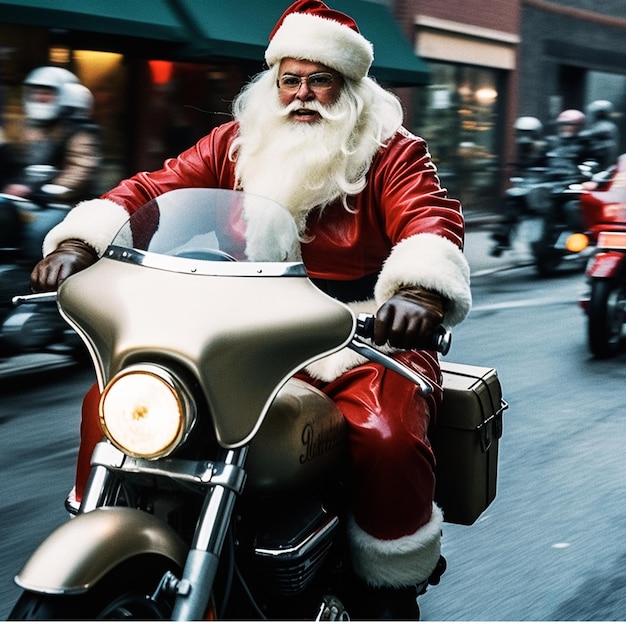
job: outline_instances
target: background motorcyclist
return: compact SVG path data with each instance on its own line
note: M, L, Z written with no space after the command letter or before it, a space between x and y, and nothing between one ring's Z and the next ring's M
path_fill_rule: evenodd
M13 159L13 176L6 182L2 191L7 194L31 199L43 204L49 201L74 203L82 199L94 196L96 175L101 158L100 131L90 118L93 104L93 97L89 90L81 84L76 76L63 68L51 66L37 68L29 73L23 82L23 107L25 116L24 127L19 142L12 147Z
M512 164L515 177L526 178L531 169L545 167L548 144L544 136L543 124L538 118L531 116L521 116L514 123L515 135L516 161ZM512 233L526 209L524 197L507 192L504 199L500 222L496 226L491 236L494 244L490 251L493 256L500 256L504 250L510 248Z
M548 138L548 148L546 164L551 178L560 178L574 175L577 171L578 165L591 158L589 148L589 143L584 133L586 118L585 114L577 109L567 109L558 114L555 122L557 134Z
M532 167L540 167L544 165L546 156L547 144L544 134L543 124L538 118L531 116L521 116L514 123L516 159L513 164L515 175L523 175L524 171Z
M616 164L620 148L620 133L617 125L612 119L614 108L612 103L608 100L595 100L587 106L587 128L580 134L587 143L589 157L598 162L600 170L606 170Z
M398 99L367 76L373 57L372 44L362 36L354 20L316 0L299 0L286 10L272 33L265 57L269 68L247 85L233 104L234 121L223 124L157 172L138 173L98 199L81 203L45 238L45 258L32 272L32 285L37 291L56 287L59 280L97 260L128 215L157 194L180 187L238 188L279 201L291 212L302 235L302 258L312 279L329 294L348 303L357 312L376 312L374 342L396 351L397 357L436 382L440 381L441 371L435 352L415 349L442 321L448 325L460 323L470 309L469 268L463 253L463 221L459 203L442 190L425 142L402 127L402 108ZM418 616L415 586L425 582L439 563L442 514L434 502L434 457L428 438L429 420L435 419L440 393L426 399L411 382L345 350L308 365L304 376L334 400L348 421L353 518L348 527L351 562L359 595L355 603L364 618L414 619ZM83 441L100 426L92 405L98 394L97 387L84 403Z
M71 71L59 67L45 66L29 72L23 83L23 101L24 119L22 131L17 142L7 147L1 190L4 194L28 200L50 210L34 213L29 205L4 197L0 197L0 222L3 232L0 243L11 259L18 258L25 261L39 258L44 233L63 218L63 205L69 209L76 201L96 196L96 178L101 158L100 129L91 120L94 100L93 96Z

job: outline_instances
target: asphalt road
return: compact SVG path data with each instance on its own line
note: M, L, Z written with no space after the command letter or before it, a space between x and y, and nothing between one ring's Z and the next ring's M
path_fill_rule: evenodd
M449 567L439 586L431 588L420 602L424 621L622 620L626 619L626 497L626 468L624 458L626 401L623 391L626 369L626 351L611 361L597 361L589 357L585 341L585 319L576 302L585 282L580 272L565 272L552 279L539 279L525 262L523 249L495 260L487 255L488 235L485 231L469 232L466 250L473 276L474 307L467 320L454 331L453 346L446 360L497 367L509 407L504 416L504 432L500 445L498 494L495 501L473 526L444 525L443 546ZM0 517L3 531L0 537L0 619L6 616L19 591L11 581L28 554L48 532L66 518L62 502L73 480L73 466L78 438L78 411L82 394L93 379L89 371L42 358L23 358L16 367L0 366L0 423L3 453L0 457Z

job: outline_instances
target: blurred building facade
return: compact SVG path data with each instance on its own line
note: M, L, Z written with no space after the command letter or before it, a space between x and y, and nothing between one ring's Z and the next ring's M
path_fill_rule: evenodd
M584 107L595 98L613 100L623 127L626 107L626 54L618 46L626 33L626 2L622 0L493 0L487 3L482 0L327 0L329 5L355 16L364 35L375 42L374 77L399 95L406 111L406 127L427 139L445 187L470 210L495 210L507 182L508 166L513 157L513 122L520 115L537 115L548 129L560 110ZM291 0L244 0L238 4L214 0L106 0L83 0L73 6L65 0L0 0L0 61L2 130L11 139L21 115L21 82L31 69L45 64L60 65L74 71L96 97L95 116L104 131L106 160L101 185L103 191L125 176L144 169L154 169L230 117L230 102L250 77L263 69L263 53L270 30Z
M507 131L515 115L520 23L519 0L492 0L488 4L477 0L449 0L445 2L431 2L427 0L396 0L396 15L413 41L416 52L428 63L431 70L431 83L427 86L414 91L413 130L427 139L444 184L452 195L461 199L466 210L482 209L496 205L502 189L502 164L507 161L509 135Z
M263 69L263 54L275 23L289 4L290 0L243 0L233 3L216 0L106 0L83 0L79 3L65 0L0 0L0 61L2 130L10 141L18 131L21 108L21 82L33 68L45 65L57 65L73 71L95 96L95 121L102 126L106 160L100 188L107 190L121 178L137 171L158 168L166 158L176 155L219 124L230 119L230 103L248 79ZM384 85L423 85L429 81L429 69L415 54L386 3L357 0L338 0L332 5L354 16L377 48L373 71Z
M591 0L521 0L521 40L519 74L519 109L521 114L533 115L550 124L563 109L573 108L585 111L588 104L597 99L609 99L616 108L615 121L621 129L622 142L626 136L626 52L624 45L626 35L626 3L622 0L605 0L598 2Z
M431 84L414 90L415 106L413 130L427 138L444 180L451 194L461 198L466 209L498 210L499 199L506 186L513 157L513 123L518 116L528 115L540 118L547 133L553 133L555 117L565 108L585 109L595 99L609 99L615 106L615 121L621 129L621 152L626 149L626 54L621 43L626 35L626 2L621 0L492 0L487 3L474 0L448 0L442 3L423 0L395 0L395 13L418 54L429 64L432 74Z

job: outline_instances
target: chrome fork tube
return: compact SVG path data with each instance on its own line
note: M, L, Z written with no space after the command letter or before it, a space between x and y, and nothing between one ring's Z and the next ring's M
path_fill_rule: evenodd
M237 494L232 488L222 485L214 485L208 490L196 529L191 549L188 554L181 580L177 586L176 599L171 618L172 621L195 621L204 619L211 595L219 562L220 555L232 516ZM248 446L239 449L226 451L224 461L226 467L231 466L242 468L248 452Z
M111 474L110 470L102 466L96 466L92 468L86 489L80 503L79 513L85 513L96 509L104 504L108 490L108 480Z

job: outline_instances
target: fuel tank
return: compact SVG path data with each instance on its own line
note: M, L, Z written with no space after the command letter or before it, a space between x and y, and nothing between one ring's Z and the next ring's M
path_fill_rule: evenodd
M347 427L344 418L334 403L323 393L304 381L291 378L280 391L271 406L261 427L251 442L245 468L247 473L246 489L258 495L268 495L278 492L284 492L314 483L327 477L329 473L338 471L346 453Z

